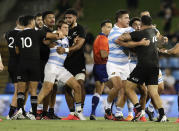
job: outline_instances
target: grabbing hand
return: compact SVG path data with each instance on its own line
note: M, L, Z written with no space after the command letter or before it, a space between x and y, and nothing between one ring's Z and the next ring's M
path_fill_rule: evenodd
M144 38L140 41L141 45L146 46L148 46L150 43L150 41L145 38Z
M65 53L65 49L61 47L59 47L56 49L58 54L64 54Z

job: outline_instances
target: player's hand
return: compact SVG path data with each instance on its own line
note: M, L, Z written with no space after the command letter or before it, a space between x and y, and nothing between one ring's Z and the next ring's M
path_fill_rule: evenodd
M0 72L3 71L4 67L1 61L0 62Z
M163 37L164 43L168 43L168 37Z
M74 39L74 43L77 43L79 36L76 36Z
M56 49L58 54L64 54L65 53L65 49L61 47L59 47Z
M161 53L168 54L168 50L167 50L163 48L158 51Z
M62 32L58 30L58 31L55 32L58 34L58 35L56 39L60 39L65 37L64 36Z
M150 44L150 40L148 40L145 38L144 38L140 41L141 45L146 46L148 46Z
M57 44L54 42L49 44L49 48L54 48Z

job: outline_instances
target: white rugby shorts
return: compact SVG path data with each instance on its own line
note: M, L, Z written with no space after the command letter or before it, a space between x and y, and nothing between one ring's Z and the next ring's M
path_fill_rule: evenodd
M124 65L119 65L109 62L107 62L106 66L108 75L108 79L112 78L113 77L118 76L122 79L120 80L127 80L128 77L130 73L129 66L129 64L128 63Z
M47 63L45 67L44 73L45 73L44 81L50 82L53 83L56 81L54 80L60 81L64 83L65 83L72 77L74 76L68 71L68 70L63 67L62 67L52 64Z

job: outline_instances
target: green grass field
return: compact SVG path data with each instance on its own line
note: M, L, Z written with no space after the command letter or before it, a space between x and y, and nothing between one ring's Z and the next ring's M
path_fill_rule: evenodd
M102 118L97 118L100 120L96 121L89 121L91 120L83 121L74 121L48 120L35 121L27 120L6 120L5 118L1 118L4 120L0 122L0 131L179 131L179 123L174 123L176 119L177 118L169 118L170 122L163 123L149 122L128 122L110 121L105 120Z

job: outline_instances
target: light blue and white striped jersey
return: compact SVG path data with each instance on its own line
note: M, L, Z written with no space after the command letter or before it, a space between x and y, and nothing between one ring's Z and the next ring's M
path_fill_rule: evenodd
M108 34L109 47L109 51L108 62L113 63L119 65L124 65L128 63L129 63L129 61L128 56L124 53L123 49L126 48L119 45L116 43L115 42L115 41L118 37L124 33L129 33L134 31L135 30L131 27L123 28L119 28L118 26L114 25L114 26L110 32L109 36Z
M130 53L130 63L137 64L137 57L135 53L131 52Z
M52 48L50 48L50 53L49 58L47 63L50 64L52 64L62 67L64 66L64 62L67 56L66 52L65 54L58 54L56 50L58 46L59 47L68 48L69 46L69 42L67 38L67 37L63 38L62 40L58 40L54 43L58 44L54 47Z

